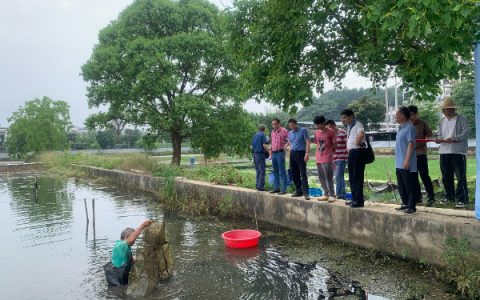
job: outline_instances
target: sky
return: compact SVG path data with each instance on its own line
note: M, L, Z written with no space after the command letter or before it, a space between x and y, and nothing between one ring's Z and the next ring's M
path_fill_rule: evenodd
M134 1L132 0L2 0L2 8L0 12L0 127L8 126L7 118L16 110L27 101L47 96L55 100L63 100L69 103L72 123L76 126L81 126L88 115L96 111L88 108L86 96L86 84L80 76L81 67L91 55L93 47L98 41L98 32L115 19L122 10ZM350 72L344 81L344 85L350 88L369 87L370 83L365 79ZM265 103L257 103L253 101L248 101L245 106L247 110L257 112L270 111L276 109ZM232 5L232 0L210 0L222 9Z

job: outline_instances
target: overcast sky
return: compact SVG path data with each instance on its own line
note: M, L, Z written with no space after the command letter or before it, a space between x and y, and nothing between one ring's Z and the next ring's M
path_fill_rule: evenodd
M134 0L2 0L2 7L0 14L0 128L8 125L7 118L16 110L27 101L38 97L48 96L55 100L63 100L69 103L71 108L71 118L74 125L82 126L85 119L92 111L88 109L86 97L86 84L79 75L81 66L87 61L91 54L93 47L97 42L98 32L107 25L127 6ZM368 81L351 73L344 82L347 87L369 87ZM251 111L263 112L272 108L267 105L248 102L245 107ZM231 6L232 0L210 0L221 8Z

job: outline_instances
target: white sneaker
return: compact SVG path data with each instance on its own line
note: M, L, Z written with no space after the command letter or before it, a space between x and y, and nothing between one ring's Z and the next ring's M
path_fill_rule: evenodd
M324 195L320 197L319 196L318 201L326 201L330 198L328 196Z
M328 197L328 202L332 203L333 202L336 200L333 196L329 196L331 197Z

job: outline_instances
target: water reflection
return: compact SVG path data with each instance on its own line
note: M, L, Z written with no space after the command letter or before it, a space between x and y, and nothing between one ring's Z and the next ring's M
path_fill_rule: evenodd
M37 201L31 196L35 175L11 177L0 177L0 227L6 229L5 235L7 242L0 249L0 287L3 299L30 298L64 299L125 298L124 289L108 289L101 266L108 261L113 244L125 227L137 227L146 217L167 222L167 234L174 256L175 269L173 278L164 283L153 299L331 299L345 297L367 300L367 290L351 278L358 278L358 274L345 272L341 273L330 271L318 250L330 247L323 240L296 233L291 235L303 243L301 247L291 243L279 243L285 240L284 230L263 224L260 229L265 233L258 248L237 250L224 247L220 234L233 228L250 228L255 225L249 220L232 222L203 218L187 218L171 213L165 213L156 200L147 195L129 193L114 187L91 184L81 184L71 180L63 180L39 176L38 181L39 187ZM427 280L420 271L414 273L393 267L400 271L397 275L403 282L408 276L417 281ZM312 259L305 261L287 250L291 249L312 252ZM390 295L401 292L403 287L397 287L390 278L385 278L382 284L391 288ZM91 198L95 198L96 214L95 236L93 230ZM84 199L87 199L90 222L86 222ZM318 242L318 248L308 248ZM386 299L373 297L369 294L368 299ZM282 233L277 237L272 232Z

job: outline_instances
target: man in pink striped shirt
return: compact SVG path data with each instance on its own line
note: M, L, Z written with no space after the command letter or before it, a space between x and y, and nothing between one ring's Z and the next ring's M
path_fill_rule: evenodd
M348 151L346 145L347 137L347 133L345 130L337 128L334 120L328 120L326 124L328 128L334 131L336 134L337 147L334 155L335 169L335 173L334 173L336 184L336 199L345 199L346 191L345 186L345 182L344 177L345 169L348 159Z
M274 185L273 189L270 193L286 194L287 184L287 179L285 163L285 152L284 148L287 143L288 134L288 130L282 127L279 118L274 118L271 123L273 128L271 135L271 156L273 169L274 179Z

